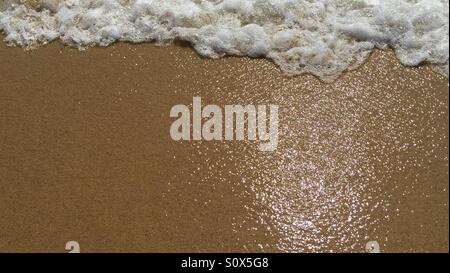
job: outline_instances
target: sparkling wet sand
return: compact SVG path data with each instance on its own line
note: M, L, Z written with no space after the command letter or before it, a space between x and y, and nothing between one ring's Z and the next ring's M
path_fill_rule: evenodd
M201 59L187 46L157 47L150 44L137 45L117 44L107 48L95 48L82 52L54 43L29 52L0 43L0 252L65 252L66 241L79 241L82 252L220 252L225 251L286 252L341 251L363 252L368 241L378 241L382 252L448 252L448 79L428 67L406 68L400 65L390 51L374 53L364 66L343 76L333 84L325 84L309 75L293 78L284 77L272 63L263 59L229 58L218 60ZM168 114L174 104L191 104L193 96L201 96L204 104L277 104L280 108L280 137L278 149L274 153L260 152L255 142L174 142L168 133L173 119Z

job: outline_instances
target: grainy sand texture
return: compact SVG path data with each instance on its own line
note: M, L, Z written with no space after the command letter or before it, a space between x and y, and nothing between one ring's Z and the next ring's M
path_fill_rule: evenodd
M448 132L448 78L437 73L427 66L408 68L400 65L391 51L375 51L362 67L346 73L333 83L327 85L311 75L288 78L271 62L263 59L229 58L214 60L201 58L190 48L183 45L160 47L150 44L115 44L109 47L78 51L55 42L29 51L0 44L0 252L65 252L65 243L74 240L80 243L82 252L345 252L363 252L368 241L378 241L382 252L448 252ZM279 105L279 145L275 152L261 152L254 141L202 141L176 142L170 138L169 130L174 119L169 116L170 109L177 104L191 105L194 96L200 96L204 104L228 105L265 104Z

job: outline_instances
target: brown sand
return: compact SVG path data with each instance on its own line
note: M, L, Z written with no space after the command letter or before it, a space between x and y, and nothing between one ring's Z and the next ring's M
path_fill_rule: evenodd
M367 241L377 240L383 252L448 252L448 79L435 73L429 67L407 68L400 66L391 52L376 52L364 66L345 75L333 84L324 84L312 76L285 78L269 61L232 58L213 60L199 58L189 47L117 44L108 48L95 48L82 52L55 43L32 51L8 47L0 43L0 212L0 252L64 252L66 241L75 240L80 243L82 252L264 251L268 252L363 251ZM193 96L201 96L205 104L278 104L280 108L280 142L275 153L260 152L254 142L174 142L169 135L171 106L178 104L191 104Z

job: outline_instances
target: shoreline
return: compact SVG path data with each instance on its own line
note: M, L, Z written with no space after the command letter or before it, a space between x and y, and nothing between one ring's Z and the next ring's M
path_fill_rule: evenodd
M164 44L160 44L156 42L139 42L135 43L127 41L117 41L111 44L104 46L96 45L83 48L79 48L65 44L59 39L43 44L36 44L30 47L22 47L19 45L13 44L9 45L4 43L5 34L0 32L0 41L9 48L16 48L21 49L27 52L38 50L45 47L57 44L60 49L64 48L77 51L81 53L94 49L105 49L116 46L125 46L129 47L138 46L150 46L160 48L168 48L179 47L191 50L197 57L203 60L239 59L250 60L261 60L266 61L272 64L280 74L281 74L287 79L307 76L311 76L326 84L332 84L346 74L359 69L376 54L385 53L395 56L394 49L389 47L384 49L377 48L375 47L369 54L366 60L362 64L353 66L352 65L340 74L334 80L328 81L322 79L318 76L308 72L302 74L292 75L284 73L280 67L272 59L265 57L257 57L253 58L248 56L228 55L217 58L211 58L198 53L190 42L181 40L176 40L170 43ZM430 63L426 61L415 66L402 65L398 59L397 60L405 69L412 69L425 67L429 68L438 75L448 79L450 77L436 64Z

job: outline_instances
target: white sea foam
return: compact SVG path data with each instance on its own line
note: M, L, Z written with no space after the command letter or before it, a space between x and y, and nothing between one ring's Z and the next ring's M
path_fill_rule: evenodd
M215 58L230 55L270 58L286 73L295 75L308 72L327 80L332 80L345 70L360 65L374 48L392 47L402 64L413 66L427 62L442 68L448 76L449 34L449 0L236 0L28 0L0 0L0 28L5 34L8 43L26 47L51 41L59 38L66 44L80 49L97 45L106 46L116 41L168 43L177 39L190 42L200 55Z

